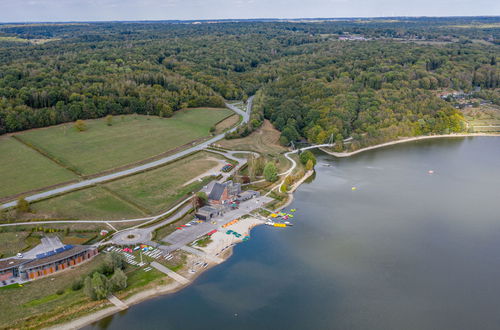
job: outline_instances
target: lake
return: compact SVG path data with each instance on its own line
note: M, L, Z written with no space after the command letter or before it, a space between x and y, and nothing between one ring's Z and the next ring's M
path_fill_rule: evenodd
M366 152L349 158L339 159L320 153L314 179L300 187L290 208L297 208L293 228L256 227L252 232L250 240L235 247L233 256L226 262L204 273L189 287L175 294L154 298L94 324L86 329L411 329L500 329L500 149L500 137L475 137L419 141Z

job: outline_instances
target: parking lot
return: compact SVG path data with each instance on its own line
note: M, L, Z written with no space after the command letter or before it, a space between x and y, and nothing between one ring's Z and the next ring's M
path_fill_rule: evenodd
M191 242L211 231L218 228L231 220L239 218L253 211L262 207L273 200L270 197L262 196L260 197L254 198L244 202L240 203L239 208L227 212L221 216L218 216L209 221L195 224L185 227L181 227L182 229L177 230L161 240L172 245L161 247L167 251L172 251L190 243Z

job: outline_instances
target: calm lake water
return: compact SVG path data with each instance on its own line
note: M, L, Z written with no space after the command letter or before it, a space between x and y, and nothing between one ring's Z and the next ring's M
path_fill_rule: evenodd
M500 138L476 137L463 139L444 139L404 144L360 154L349 159L337 159L319 153L317 173L313 181L300 187L290 208L297 208L294 227L283 229L261 226L254 229L248 242L236 246L233 258L201 275L193 285L176 294L156 298L137 305L122 313L98 322L88 329L409 329L500 329Z

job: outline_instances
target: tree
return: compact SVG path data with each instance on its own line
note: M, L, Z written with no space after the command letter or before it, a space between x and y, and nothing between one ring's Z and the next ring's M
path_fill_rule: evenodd
M314 155L311 151L307 150L303 152L302 152L299 157L302 164L305 165L307 164L308 160L311 160L313 163L314 166L316 163L316 159Z
M91 279L91 284L93 292L94 292L95 300L100 300L106 298L111 292L111 286L109 281L108 278L104 275L100 273L96 272L95 271Z
M306 164L306 170L309 171L313 170L314 168L314 164L312 160L313 159L309 159Z
M127 286L127 277L124 272L120 269L116 268L110 280L111 284L113 288L113 291L117 291L125 289Z
M106 118L106 122L107 126L112 126L113 124L113 116L111 115L107 115Z
M337 152L342 152L344 147L343 140L343 138L341 134L337 134L336 138L335 139L335 145L334 150Z
M205 192L197 192L192 198L192 204L195 209L199 209L199 208L204 206L208 202L208 198Z
M121 269L125 268L125 260L123 255L115 252L110 252L112 253L107 254L104 259L104 263L105 267L104 272L109 274L113 272L113 270L117 269Z
M85 122L86 121L81 120L77 120L74 125L74 126L79 132L83 132L83 131L87 130L87 126Z
M92 280L90 276L87 276L84 281L84 293L92 300L97 300L97 298L94 290L92 284Z
M274 163L273 162L269 162L265 165L264 172L264 177L266 181L271 182L275 182L278 178L278 174L277 169Z
M23 197L22 197L18 199L16 206L16 211L21 214L23 213L27 213L31 211L30 205L28 201Z
M284 183L280 186L280 190L282 193L286 193L288 190L288 185L285 183Z

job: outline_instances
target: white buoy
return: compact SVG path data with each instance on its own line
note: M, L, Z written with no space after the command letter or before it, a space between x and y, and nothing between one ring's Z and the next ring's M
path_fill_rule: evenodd
M429 170L428 173L429 174L434 174L434 171L433 170Z

